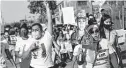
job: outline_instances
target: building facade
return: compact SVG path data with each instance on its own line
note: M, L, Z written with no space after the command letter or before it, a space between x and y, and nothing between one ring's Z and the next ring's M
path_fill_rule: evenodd
M92 12L92 8L91 4L88 0L86 1L81 1L73 0L75 1L69 0L59 0L61 1L57 1L57 8L58 9L54 10L55 14L54 19L55 17L56 24L62 24L63 23L63 19L62 8L67 7L73 7L74 9L75 17L76 15L80 9L83 9L87 11L85 12L91 14Z

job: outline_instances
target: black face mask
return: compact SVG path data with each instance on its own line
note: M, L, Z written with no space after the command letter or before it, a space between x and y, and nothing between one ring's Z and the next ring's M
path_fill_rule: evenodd
M111 30L112 28L112 26L110 25L105 25L104 23L104 27L108 30Z

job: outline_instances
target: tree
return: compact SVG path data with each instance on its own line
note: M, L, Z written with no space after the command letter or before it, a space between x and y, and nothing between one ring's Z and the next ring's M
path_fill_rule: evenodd
M30 5L29 3L28 8L30 9L30 13L35 14L40 14L39 20L41 20L39 21L45 23L47 20L46 13L46 9L44 4L42 3L45 1L30 1ZM52 10L56 9L56 1L47 1L49 4L50 10ZM54 14L53 12L52 14Z

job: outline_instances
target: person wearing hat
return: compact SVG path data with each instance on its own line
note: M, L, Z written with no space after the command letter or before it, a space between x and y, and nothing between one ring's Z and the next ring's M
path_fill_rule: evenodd
M74 64L77 60L78 64L77 62L78 66L78 68L83 68L84 66L84 61L85 57L82 58L83 54L82 51L84 50L78 45L83 44L80 42L82 39L82 38L85 34L85 32L86 26L88 22L87 21L86 12L84 11L80 12L82 13L78 13L78 15L76 19L77 23L77 29L71 36L72 45L74 50L73 53L73 67L74 65ZM81 49L81 53L77 51L80 50L80 47ZM82 54L82 55L81 56L81 54ZM79 55L80 55L80 56L79 57ZM81 59L83 60L80 60Z
M73 50L76 44L76 41L80 40L81 38L84 34L85 33L84 30L88 22L87 21L86 13L83 11L83 15L80 14L82 13L78 13L78 15L76 19L77 24L77 28L73 34L72 32L71 39L73 47Z

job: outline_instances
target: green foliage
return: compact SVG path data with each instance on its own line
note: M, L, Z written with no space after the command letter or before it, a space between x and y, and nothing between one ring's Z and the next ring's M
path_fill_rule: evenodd
M28 6L29 10L30 8L30 13L35 14L35 13L44 14L46 13L46 9L44 4L42 3L45 1L31 1L29 5ZM56 9L56 1L47 1L49 4L49 8L52 10Z
M35 14L36 13L40 13L41 14L46 12L46 9L43 3L43 1L31 1L29 5L28 6L29 10L30 8L30 13Z
M43 2L45 1L31 1L29 5L28 6L29 10L30 8L30 13L35 14L40 14L38 21L42 23L46 23L47 21L46 17L47 19L46 14L46 9L44 3ZM50 10L52 10L56 9L56 1L47 1L49 5ZM53 14L53 13L52 12L52 14Z

